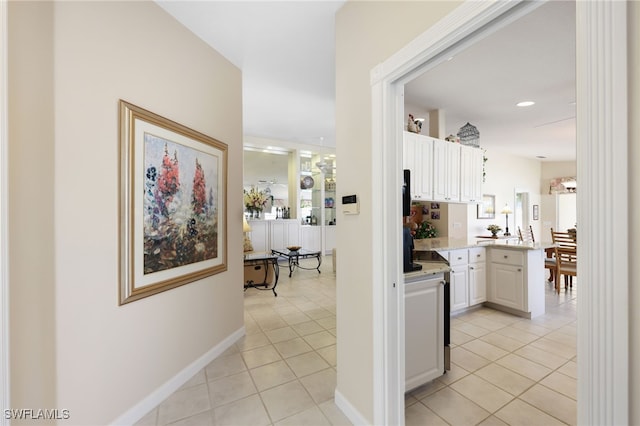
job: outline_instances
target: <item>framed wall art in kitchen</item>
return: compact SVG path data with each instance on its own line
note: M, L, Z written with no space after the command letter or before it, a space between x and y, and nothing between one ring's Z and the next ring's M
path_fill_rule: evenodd
M482 198L482 202L477 205L477 219L495 219L495 195L491 195L483 194Z
M227 270L227 145L215 139L122 100L119 102L120 158L119 304L123 304L183 285Z

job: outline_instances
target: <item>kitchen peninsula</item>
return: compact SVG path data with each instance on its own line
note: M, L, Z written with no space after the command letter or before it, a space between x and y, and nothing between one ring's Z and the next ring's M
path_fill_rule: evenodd
M433 238L414 240L415 250L417 262L421 259L421 252L436 251L448 260L451 268L450 278L451 302L451 313L455 313L476 305L483 304L489 307L527 318L536 317L545 313L544 278L544 249L547 245L538 243L530 244L520 242L516 239L506 240Z

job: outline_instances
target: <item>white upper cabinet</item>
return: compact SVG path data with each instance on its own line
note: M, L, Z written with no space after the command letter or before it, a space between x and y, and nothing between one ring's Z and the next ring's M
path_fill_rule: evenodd
M403 168L411 170L411 191L413 200L426 201L435 201L471 203L477 203L481 201L482 195L482 161L483 155L481 149L450 142L409 132L404 132L403 155Z
M460 201L466 203L479 203L482 199L482 180L483 158L483 154L481 149L468 146L460 146Z
M435 201L460 202L460 145L439 139L433 139L434 149L434 166L433 171L434 189L433 198Z
M433 159L433 140L432 138L409 132L405 132L403 146L403 168L411 170L410 179L410 185L411 195L413 200L431 200L433 197L433 181L432 177Z

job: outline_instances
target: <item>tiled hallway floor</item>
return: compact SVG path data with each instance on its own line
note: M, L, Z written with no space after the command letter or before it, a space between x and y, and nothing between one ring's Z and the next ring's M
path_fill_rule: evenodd
M248 289L245 293L245 336L136 424L141 425L294 425L298 426L351 425L334 403L333 396L336 383L335 276L328 256L322 266L322 275L314 271L297 270L290 280L287 268L282 268L275 298L271 292ZM541 318L526 320L485 308L478 309L452 318L452 369L444 376L406 395L406 425L472 425L476 424L545 425L576 424L576 290L557 296L547 284L547 313Z

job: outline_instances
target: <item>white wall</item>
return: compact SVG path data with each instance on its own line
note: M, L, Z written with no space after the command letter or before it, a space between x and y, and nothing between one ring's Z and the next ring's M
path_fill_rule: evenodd
M53 105L54 88L53 77L53 2L9 2L8 7L8 86L8 156L9 254L10 356L11 406L15 408L40 407L55 407L55 349L56 345L55 310L54 200L54 128Z
M640 404L632 403L640 400L640 336L640 285L640 262L631 261L629 276L631 280L629 287L630 291L629 305L630 325L629 359L631 363L630 374L630 409L629 424L640 424ZM629 121L629 165L630 183L629 188L630 200L629 204L630 212L630 242L629 259L638 259L640 251L640 215L636 213L640 211L640 171L637 166L640 162L640 120L633 119ZM640 68L640 2L628 2L628 20L629 32L628 36L629 70L628 74L629 84L629 117L640 117L640 76L637 72Z
M568 203L568 199L560 199L560 197L565 197L565 195L553 194L549 194L550 188L550 180L555 178L577 176L577 166L575 161L565 161L561 162L542 162L542 172L540 184L541 198L541 231L544 241L550 241L550 229L559 230L567 229L566 223L570 223L572 228L576 222L577 208L575 195L572 197L574 204L572 208ZM578 191L580 186L578 183Z
M529 192L529 210L535 204L540 205L539 185L541 173L541 163L536 159L530 159L504 154L497 150L487 149L485 156L489 158L485 164L486 178L482 186L483 194L495 195L496 214L494 219L477 219L477 205L468 205L468 212L469 221L468 228L469 237L491 234L486 229L489 224L498 224L504 231L506 224L506 216L500 213L507 202L513 211L515 200L515 190ZM517 229L514 225L514 217L511 213L508 218L509 230L512 235L517 235ZM530 220L536 238L541 232L541 220L536 221ZM542 215L542 206L540 214ZM530 211L528 215L532 216Z
M10 223L12 336L11 379L13 407L69 408L72 424L109 424L243 325L243 294L241 286L242 140L241 72L193 35L153 2L11 2L9 16L11 31L10 47L19 57L11 69L10 89L19 94L10 105L11 206L14 220ZM121 98L229 144L228 199L228 271L124 306L118 306L118 102ZM29 112L15 104L27 103L38 108ZM43 79L50 84L40 91Z
M338 219L337 248L340 259L337 272L337 389L370 424L373 417L373 325L371 275L373 254L371 234L382 230L372 228L372 213L385 206L371 205L372 193L380 190L371 186L371 177L379 171L373 168L371 154L371 98L370 71L457 6L458 2L369 2L349 1L337 12L336 19L336 116L337 157L340 161L338 191L338 197L356 193L360 199L360 215L343 215L339 205Z
M542 162L542 170L540 186L540 192L543 194L549 194L550 180L555 178L564 177L575 177L577 174L577 166L575 161L564 161L560 162Z

